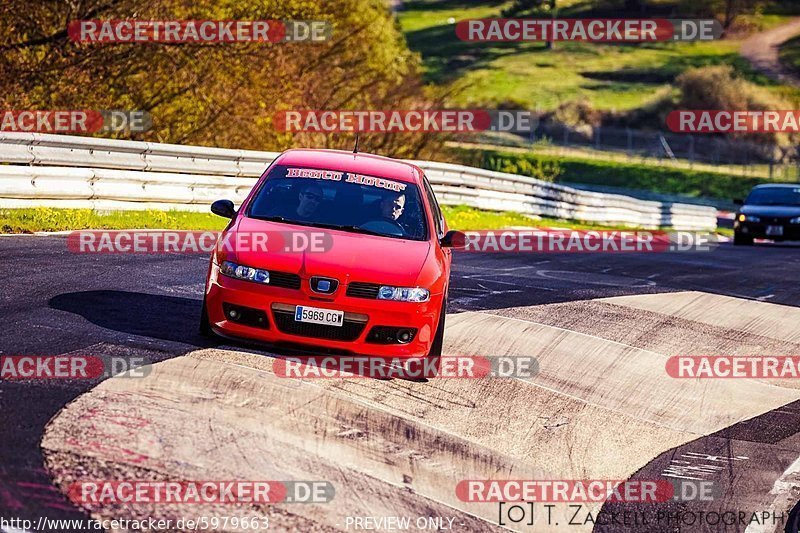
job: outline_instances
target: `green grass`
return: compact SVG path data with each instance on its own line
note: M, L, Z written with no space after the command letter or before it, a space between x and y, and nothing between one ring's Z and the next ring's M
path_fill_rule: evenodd
M538 154L534 152L525 154L492 150L477 150L461 149L455 153L464 160L488 169L527 175L527 169L537 165L550 164L559 166L563 172L555 179L559 182L631 188L667 194L677 194L692 197L705 197L728 201L746 196L750 189L757 184L771 182L766 178L736 176L728 174L672 167L658 166L618 161L591 159L572 156L561 156Z
M581 221L569 221L561 219L543 218L533 218L514 212L498 212L481 210L461 205L463 206L442 206L443 213L450 229L463 231L497 229L518 226L553 227L576 229L630 229L630 226L614 225L610 226Z
M30 208L0 210L0 233L31 233L41 231L61 231L87 229L171 229L220 230L225 227L227 220L210 213L202 213L171 211L116 211L105 213L97 212L87 209Z
M30 233L46 231L62 231L88 229L107 229L112 230L135 229L221 230L225 227L227 220L209 213L142 211L119 211L100 213L88 210L42 208L0 210L0 233ZM605 226L589 223L551 219L535 219L513 212L498 212L481 210L465 206L441 206L450 228L456 230L479 230L498 229L515 226L565 227L575 229L617 229L623 226Z
M406 3L398 18L411 48L421 53L428 80L436 84L462 84L467 87L453 98L453 105L495 107L502 104L529 109L551 110L566 101L587 100L596 110L625 111L643 107L672 93L674 78L688 68L729 63L745 78L774 92L786 92L779 85L753 70L738 53L740 42L735 40L689 43L649 43L620 45L571 42L556 44L555 50L547 50L543 43L469 43L460 41L455 34L455 25L450 22L471 18L498 17L508 2L489 2L473 5L457 0L432 1L426 0ZM560 2L559 17L586 16L587 2ZM779 18L770 14L769 22Z

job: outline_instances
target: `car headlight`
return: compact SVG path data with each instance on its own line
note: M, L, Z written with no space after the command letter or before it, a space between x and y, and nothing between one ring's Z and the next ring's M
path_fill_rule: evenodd
M738 219L740 222L744 222L744 221L757 223L761 221L760 217L752 215L739 214Z
M789 222L793 224L800 224L800 217L791 218Z
M225 275L233 278L265 284L269 284L270 276L268 271L237 264L229 261L224 261L220 267L220 272Z
M416 287L409 288L407 287L381 286L378 293L378 299L383 300L389 300L411 302L424 302L428 301L430 297L430 293L427 289Z

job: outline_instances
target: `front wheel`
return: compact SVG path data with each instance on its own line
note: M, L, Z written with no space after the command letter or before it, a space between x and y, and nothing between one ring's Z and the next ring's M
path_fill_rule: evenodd
M446 297L443 302L437 327L432 344L427 357L441 357L442 353L444 336L447 302Z
M737 245L741 245L750 246L754 244L754 239L752 236L743 234L739 231L734 232L734 237L733 244L739 246Z
M213 338L216 336L211 328L209 319L208 318L208 314L205 296L204 295L201 311L199 330L200 335L207 338Z
M426 356L425 369L424 377L416 378L412 378L411 381L426 381L430 378L439 376L441 369L441 357L443 349L443 344L445 324L446 306L446 296L442 305L437 326L431 346Z

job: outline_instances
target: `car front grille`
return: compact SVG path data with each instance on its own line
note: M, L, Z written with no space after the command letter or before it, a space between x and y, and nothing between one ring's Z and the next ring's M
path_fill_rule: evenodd
M273 309L274 319L275 324L279 331L290 334L305 337L343 341L354 341L359 337L366 327L366 322L349 320L345 317L342 326L333 326L321 324L317 324L295 321L294 313L287 311L277 309Z
M269 284L271 286L293 289L300 289L301 285L301 279L299 275L290 273L269 270L270 277Z
M379 293L380 285L371 283L357 282L352 282L348 284L346 295L351 297L371 299L376 299Z

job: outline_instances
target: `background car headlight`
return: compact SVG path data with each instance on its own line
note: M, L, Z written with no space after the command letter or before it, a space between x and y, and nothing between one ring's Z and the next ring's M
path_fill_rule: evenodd
M800 224L800 217L791 218L789 222L793 224Z
M738 221L743 222L745 222L744 221L757 223L761 221L760 217L752 215L750 215L740 214L738 217Z
M378 293L378 299L385 300L403 301L410 302L424 302L429 301L430 293L427 289L416 287L411 288L403 287L381 286Z
M224 261L220 267L220 272L227 276L235 278L264 284L268 284L270 279L269 272L265 270L244 266L228 261Z

